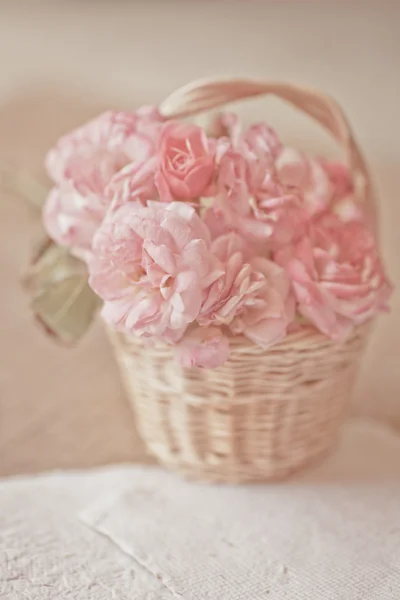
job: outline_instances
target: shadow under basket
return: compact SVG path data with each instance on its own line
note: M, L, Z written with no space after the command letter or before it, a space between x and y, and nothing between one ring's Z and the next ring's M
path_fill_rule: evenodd
M128 395L136 416L138 430L148 450L162 464L190 478L222 482L279 481L323 457L334 445L346 412L370 328L368 324L356 328L344 343L335 343L311 328L289 336L283 342L265 350L241 337L232 337L230 360L218 369L184 369L177 363L169 346L145 346L139 339L109 330Z

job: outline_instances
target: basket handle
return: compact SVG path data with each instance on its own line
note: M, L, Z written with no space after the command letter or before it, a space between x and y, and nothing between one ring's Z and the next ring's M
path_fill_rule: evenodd
M361 151L354 137L349 124L342 110L333 98L316 90L302 86L289 83L267 82L248 79L229 78L214 80L206 79L193 82L180 88L171 94L159 107L160 113L167 119L193 116L206 111L220 107L231 102L264 95L274 95L282 99L308 115L321 124L332 136L345 152L346 160L351 172L357 200L366 203L366 207L376 223L375 204L375 199L368 167Z

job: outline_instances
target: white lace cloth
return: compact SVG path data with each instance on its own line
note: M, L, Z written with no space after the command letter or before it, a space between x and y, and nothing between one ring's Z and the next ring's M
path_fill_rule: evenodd
M78 473L61 473L0 481L0 597L5 600L172 600L336 600L399 600L400 593L400 439L384 427L362 421L356 421L347 425L338 451L317 470L285 484L249 487L215 487L183 482L175 476L156 469L141 467L116 467Z

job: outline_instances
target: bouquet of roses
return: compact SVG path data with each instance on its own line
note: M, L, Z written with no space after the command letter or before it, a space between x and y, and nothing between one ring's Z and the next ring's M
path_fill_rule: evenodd
M262 122L243 129L236 114L221 114L208 129L176 120L165 120L156 108L143 107L136 112L108 112L62 138L47 156L46 167L55 184L43 209L45 226L51 238L88 264L90 286L103 301L102 316L111 327L149 342L175 345L178 358L184 366L217 367L229 358L229 337L240 334L266 349L300 328L313 326L334 340L343 340L354 327L370 319L379 311L386 310L391 288L385 274L369 221L356 197L349 169L342 163L309 157L282 144L274 130Z

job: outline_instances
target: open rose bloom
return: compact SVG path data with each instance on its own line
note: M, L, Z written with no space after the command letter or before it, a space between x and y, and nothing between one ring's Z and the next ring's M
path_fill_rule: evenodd
M307 155L284 144L273 129L262 122L244 128L234 114L225 114L210 128L211 134L191 123L164 119L156 108L144 108L134 113L110 111L62 138L47 157L47 171L55 183L44 209L44 223L51 238L87 263L90 285L103 302L102 318L115 329L149 342L175 345L177 358L184 367L216 368L229 359L232 336L242 336L266 349L302 328L315 328L336 342L345 339L353 329L387 308L391 292L375 239L354 188L351 173L345 164Z

